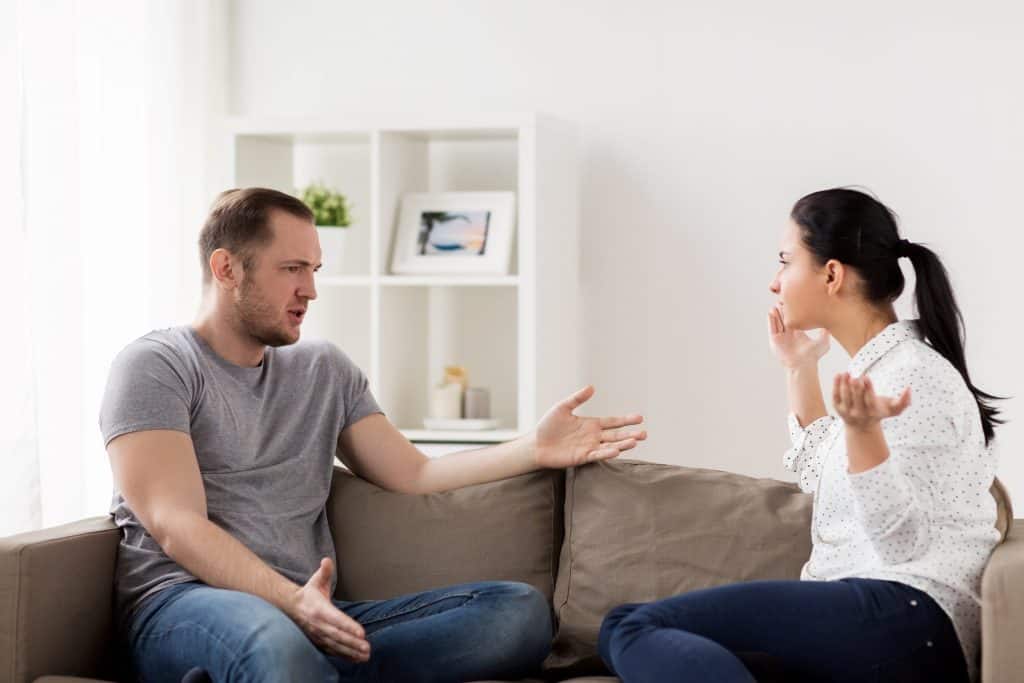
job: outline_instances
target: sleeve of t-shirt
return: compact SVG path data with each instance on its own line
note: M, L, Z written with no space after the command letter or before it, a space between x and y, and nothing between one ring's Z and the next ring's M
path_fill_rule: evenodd
M363 372L343 351L333 344L327 343L337 368L337 375L341 384L341 389L344 402L344 420L342 429L369 415L383 412L378 404L369 387L368 380Z
M169 429L190 433L190 410L192 391L183 360L171 349L153 340L143 338L133 342L119 353L112 363L100 409L99 424L105 445L118 436L132 432L160 429Z

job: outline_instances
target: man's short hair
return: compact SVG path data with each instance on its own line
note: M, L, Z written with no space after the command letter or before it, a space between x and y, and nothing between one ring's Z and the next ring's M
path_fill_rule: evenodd
M268 221L271 210L279 209L299 218L313 221L313 213L302 201L292 196L273 189L255 187L242 189L231 189L220 193L212 205L210 213L200 233L198 241L204 286L213 279L209 264L211 255L216 249L223 248L241 258L245 270L251 269L255 262L255 250L271 242L272 234Z

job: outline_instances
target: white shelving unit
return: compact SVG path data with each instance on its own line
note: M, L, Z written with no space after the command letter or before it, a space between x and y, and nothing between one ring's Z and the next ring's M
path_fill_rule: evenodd
M309 308L302 335L324 337L338 345L367 373L373 392L392 421L413 441L441 443L489 443L505 441L531 428L549 406L579 387L578 339L578 173L575 131L568 124L535 114L476 117L375 117L369 120L235 118L225 121L224 169L216 188L262 186L289 192L318 179L343 192L353 205L353 226L349 226L342 275L317 276L318 299ZM401 197L409 192L463 192L468 191L514 191L517 197L517 222L510 274L498 276L391 275L389 267ZM482 432L424 430L429 391L450 363L467 367L471 385L489 388L493 416L501 420L501 429Z

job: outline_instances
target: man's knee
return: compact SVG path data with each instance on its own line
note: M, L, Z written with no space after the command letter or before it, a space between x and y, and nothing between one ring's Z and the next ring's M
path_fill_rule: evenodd
M495 615L495 626L505 637L491 640L499 647L503 648L502 656L512 659L522 667L528 668L539 665L549 653L553 632L551 617L551 607L544 595L528 584L517 582L500 582L495 584L494 589L498 594L500 606Z
M232 668L239 673L246 672L255 680L270 682L304 680L337 681L337 671L327 658L295 623L282 613L262 615L254 624L240 651L236 653Z

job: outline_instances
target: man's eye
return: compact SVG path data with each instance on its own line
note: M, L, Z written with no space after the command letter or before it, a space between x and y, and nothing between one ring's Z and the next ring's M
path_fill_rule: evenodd
M288 269L287 270L292 273L296 273L300 271L300 267L296 266L290 266L286 268Z

